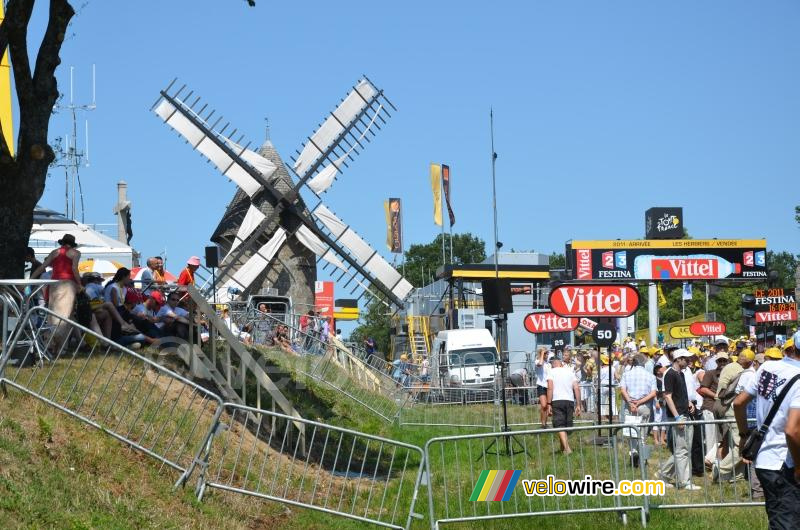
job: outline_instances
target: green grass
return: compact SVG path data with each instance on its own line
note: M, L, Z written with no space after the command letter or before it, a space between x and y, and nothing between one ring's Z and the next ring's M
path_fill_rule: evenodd
M366 527L364 523L209 488L202 503L196 501L191 486L173 493L172 486L178 475L155 460L129 448L105 434L11 388L7 399L0 399L0 528L330 528L345 529ZM550 472L561 478L576 478L587 470L601 477L614 453L606 449L596 458L588 433L570 436L575 454L568 459L554 451L554 435L542 434L519 437L529 450L529 459L517 454L513 463L509 457L482 456L487 442L475 441L433 446L432 466L437 495L435 502L437 516L445 515L443 495L446 490L451 513L473 513L467 500L480 469L524 469L523 478L539 478ZM433 437L482 432L474 429L403 426L386 422L334 388L302 376L303 360L272 350L263 354L303 385L288 392L305 417L423 447ZM125 379L128 369L95 360L54 370L53 396L74 406L87 391L79 374L99 374L121 384L116 409L96 392L89 392L85 406L98 403L98 411L112 418L142 418L141 422L130 422L132 433L147 434L144 424L167 421L167 412L149 395L154 390L164 389L151 378L143 386ZM649 529L718 528L721 523L751 529L767 528L763 507L732 507L720 509L652 510ZM580 528L619 528L619 517L613 513L532 517L452 524L444 528ZM608 500L536 500L535 508L552 510L585 506L610 505ZM413 528L428 527L427 489L422 488L414 511L426 515L423 521L414 520ZM300 497L304 496L297 467L287 476L288 490ZM511 509L512 504L480 503L478 513ZM242 479L242 468L226 462L223 476ZM184 437L192 435L185 420L168 423ZM410 503L411 489L406 486L399 493L402 505ZM629 527L640 527L638 512L628 512ZM137 413L122 414L123 403L138 404ZM519 507L527 503L519 485L514 497ZM623 465L623 475L634 479L638 470ZM672 500L692 500L684 494L672 492ZM728 496L733 492L727 485L714 495ZM289 469L288 460L278 455L270 464L279 460ZM390 480L390 492L397 492L397 480ZM624 458L624 443L616 454ZM662 449L653 458L666 456ZM33 377L39 385L44 379Z

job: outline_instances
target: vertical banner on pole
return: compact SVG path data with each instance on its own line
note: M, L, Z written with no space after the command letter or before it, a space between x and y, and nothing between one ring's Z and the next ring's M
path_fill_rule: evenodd
M401 199L397 198L390 198L386 201L387 207L387 226L388 234L387 245L392 253L403 253L402 234L402 222Z
M442 176L442 182L444 194L444 198L446 203L449 217L449 222L451 229L455 222L455 216L451 205L450 190L450 170L449 166L444 164L441 166Z
M442 215L442 204L441 181L442 167L438 164L430 164L430 179L434 202L434 208L433 212L434 222L437 226L443 226Z

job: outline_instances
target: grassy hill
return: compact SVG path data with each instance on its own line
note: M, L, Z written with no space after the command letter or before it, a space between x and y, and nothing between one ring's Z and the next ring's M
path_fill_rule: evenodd
M175 472L103 433L13 389L9 389L8 397L0 400L0 528L331 528L366 528L364 524L321 513L216 490L208 491L202 503L197 503L192 486L173 492L172 487L177 477ZM305 400L299 407L306 417L423 446L430 437L460 433L465 431L389 425L330 387L303 379L305 390L291 393L293 400ZM732 524L750 529L767 528L763 508L710 510L672 510L654 511L648 528L679 529L717 526L721 518ZM619 521L614 514L590 514L577 516L529 518L447 526L454 528L529 528L532 524L542 528L619 528ZM266 352L271 359L298 378L296 360L285 358L280 352ZM427 497L422 491L416 512L427 513ZM628 526L639 527L637 516L632 515ZM427 528L427 521L417 521L413 528Z

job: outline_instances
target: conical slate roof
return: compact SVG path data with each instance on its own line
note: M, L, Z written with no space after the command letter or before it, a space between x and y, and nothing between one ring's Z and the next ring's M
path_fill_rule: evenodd
M221 220L211 237L211 241L219 245L227 252L245 216L251 201L245 192L238 187ZM293 186L293 181L286 168L280 156L270 141L266 140L256 152L274 163L278 167L268 181L281 192L285 193L291 190ZM276 202L274 198L265 195L256 206L267 216L271 215ZM301 198L299 204L301 208L305 210L305 206Z
M256 280L250 290L251 294L265 287L278 289L278 294L291 296L296 310L306 310L314 305L314 283L316 279L316 256L291 235L265 272ZM250 197L238 187L234 195L217 227L211 237L211 241L219 245L224 253L228 252L247 211L251 203ZM280 192L287 193L295 186L281 158L270 141L268 140L256 151L278 167L268 181ZM255 205L268 217L272 214L277 202L267 191L259 196ZM273 234L269 233L261 236L254 247L245 253L245 257L251 256L253 251L268 241ZM297 204L302 211L307 211L301 197Z

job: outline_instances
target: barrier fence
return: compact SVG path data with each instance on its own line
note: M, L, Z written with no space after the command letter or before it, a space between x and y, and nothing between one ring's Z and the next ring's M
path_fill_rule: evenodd
M392 440L307 420L301 420L305 427L306 447L301 446L294 425L295 419L285 415L226 403L220 425L207 453L207 471L200 484L198 491L201 499L206 488L221 489L317 510L390 528L408 528L412 518L422 475L423 455L421 448Z
M141 451L182 473L178 483L185 481L191 472L213 426L222 410L222 401L218 396L183 377L107 339L76 323L59 316L44 307L36 307L26 313L11 340L8 353L0 362L0 382L33 396Z
M705 420L689 421L680 429L670 422L650 423L642 424L635 427L636 434L647 439L648 431L671 428L669 439L682 438L675 441L677 460L667 448L651 452L652 444L648 443L644 450L639 449L647 458L644 464L651 476L661 478L670 484L664 495L649 501L648 509L683 509L694 508L763 506L763 494L752 467L741 462L738 450L739 436L735 421L731 418L720 420ZM692 444L685 445L681 440L691 436ZM685 487L685 482L691 482L692 487ZM711 465L705 466L706 456ZM683 471L681 461L686 462Z
M399 413L399 424L409 426L468 427L494 429L498 421L498 409L494 399L496 395L494 389L441 388L420 387L409 389L409 400Z
M750 466L742 464L736 445L738 436L733 419L688 421L682 427L670 422L632 423L447 436L430 439L423 449L414 445L241 404L225 403L214 393L152 361L42 307L30 309L19 322L0 363L0 383L30 395L118 439L180 473L175 486L185 484L194 471L197 478L196 491L200 500L209 489L226 490L392 528L408 528L414 518L424 518L415 512L418 495L427 487L427 512L431 529L450 523L539 516L591 513L618 514L625 523L630 512L638 512L644 526L649 510L761 506L760 488ZM385 415L399 414L400 424L497 428L497 396L493 389L419 387L401 393L414 401L405 407L372 391L369 395L387 400ZM651 495L627 496L615 489L610 495L527 495L522 480L543 480L552 475L555 480L608 480L612 481L665 480L666 488ZM334 346L308 369L336 389L355 383L342 366L344 360ZM530 387L507 388L508 407L536 411ZM661 429L669 430L670 445L664 448L653 443ZM505 470L517 470L515 484L495 478L512 478ZM572 454L563 454L561 443L567 439ZM502 502L484 502L490 495Z
M425 445L425 457L429 486L428 491L429 513L431 528L438 528L440 524L449 523L534 516L602 512L616 512L623 515L630 511L639 511L643 526L647 523L642 498L613 496L527 496L521 481L525 479L547 479L549 474L560 480L583 480L588 475L595 479L612 481L646 479L645 470L632 465L616 436L611 436L608 446L594 445L605 430L593 425L566 429L572 451L570 455L563 454L560 449L558 429L536 430L433 438ZM500 491L498 485L484 484L491 491L503 493L501 502L480 502L488 497L473 496L484 472L491 470L519 470L518 482L513 489Z

